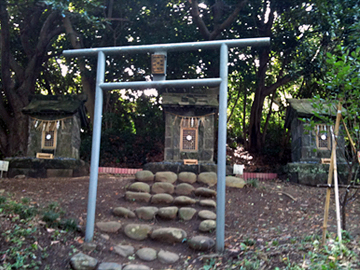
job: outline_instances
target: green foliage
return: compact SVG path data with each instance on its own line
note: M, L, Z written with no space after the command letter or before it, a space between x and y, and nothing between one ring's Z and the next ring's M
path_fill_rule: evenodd
M39 246L37 238L38 234L38 227L33 225L37 218L38 213L42 213L43 220L46 221L48 226L57 224L53 233L53 237L54 241L66 241L65 234L67 232L61 230L74 231L77 227L77 222L73 219L58 219L66 213L59 207L58 203L51 203L45 208L41 210L34 207L29 206L30 198L21 198L22 204L8 198L1 196L0 198L0 208L1 218L6 218L9 222L3 223L8 226L3 229L0 235L1 246L0 244L0 257L3 258L0 267L1 270L24 269L30 269L34 270L41 269L51 269L44 265L44 261L49 255L47 251L47 247ZM58 231L58 228L63 229Z
M101 155L100 162L101 166L122 166L141 167L145 162L156 161L162 161L162 156L164 136L164 128L163 113L157 100L153 97L147 96L143 94L136 96L129 92L123 98L118 91L110 92L112 104L111 113L104 113L104 119L102 128ZM86 160L90 159L91 138L92 134L85 133L82 139L81 157Z
M251 187L253 188L257 188L259 185L259 180L256 178L249 178L251 179L247 179L246 184L246 185Z

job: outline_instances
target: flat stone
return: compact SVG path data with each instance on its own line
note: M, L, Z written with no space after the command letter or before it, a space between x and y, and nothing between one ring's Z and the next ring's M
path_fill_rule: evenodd
M196 212L196 209L188 207L183 207L179 209L179 213L178 215L181 220L187 221L192 219Z
M178 195L188 195L192 194L192 192L196 189L193 186L187 183L182 183L178 185L177 185L175 189L175 193Z
M216 202L213 200L208 199L204 200L200 200L199 204L202 206L211 207L216 208Z
M193 199L189 197L185 196L179 196L174 199L174 204L177 205L191 205L196 203L196 200Z
M145 207L140 207L135 210L136 213L138 218L144 220L152 220L154 218L158 211L158 209L157 207L147 206L143 206Z
M140 171L136 172L135 177L136 180L142 182L153 182L154 180L154 175L151 171L147 170L142 170L144 171Z
M215 242L212 238L205 236L196 236L192 238L188 241L188 243L189 247L194 250L202 251L206 251L210 249L215 246Z
M187 183L192 184L196 182L197 178L196 174L192 172L180 172L178 176L178 180L183 183Z
M101 234L100 237L105 240L109 240L110 238L111 237L107 234Z
M97 246L96 243L92 242L84 242L82 245L82 249L85 251L90 251L90 252L95 250Z
M199 211L198 215L201 219L205 220L207 219L216 220L216 213L213 212L208 210L203 210Z
M148 193L144 193L128 191L125 194L125 196L126 200L130 201L143 202L149 202L151 198L151 195Z
M152 231L152 227L148 225L144 224L129 224L125 226L124 231L125 235L132 239L137 240L141 240L139 241L146 239L151 232Z
M179 255L178 255L174 253L162 250L160 250L158 254L158 258L160 262L166 264L170 264L174 263L179 260Z
M154 230L151 234L151 238L155 240L157 240L161 242L174 243L181 243L187 236L186 232L184 230L177 228L162 228Z
M119 222L113 221L109 221L111 222L97 222L96 225L99 230L103 232L111 233L115 233L116 232L121 228L121 224Z
M124 266L123 270L151 270L151 268L145 265L134 264L130 264L125 266Z
M246 185L246 181L245 183L244 179L232 176L227 176L226 179L226 185L227 187L242 188Z
M168 171L165 171L161 172L157 172L155 175L155 181L158 182L167 182L173 184L177 179L177 174L173 173L175 172Z
M207 197L211 197L216 196L216 191L208 188L200 187L198 188L194 191L194 194L197 196Z
M126 258L131 255L134 254L135 250L133 246L129 245L118 245L114 246L114 252L121 256Z
M164 193L160 193L152 196L151 200L151 204L169 204L173 202L174 200L174 198L169 194Z
M155 250L151 248L142 248L137 251L136 254L141 260L148 261L152 261L156 259L157 258L157 254L156 250Z
M164 182L155 182L151 187L151 191L156 194L163 193L173 194L174 192L174 185L170 183Z
M199 230L202 232L209 232L214 230L215 228L216 230L216 221L214 220L205 220L201 222L199 226Z
M120 264L114 263L113 263L106 262L102 263L98 266L97 270L122 270L122 266Z
M126 189L130 191L139 192L150 193L150 186L146 183L140 182L136 182L132 184Z
M198 175L198 177L197 182L205 184L211 187L217 184L217 174L213 172L203 172Z
M135 218L136 216L134 212L126 208L122 207L117 207L113 209L113 213L115 216L127 218Z
M172 207L166 207L160 208L157 214L160 217L166 219L175 219L177 215L178 211L178 207L174 206L170 206Z
M98 263L98 261L94 258L84 254L80 252L80 253L77 254L70 259L70 263L73 269L76 270L91 270L95 269Z

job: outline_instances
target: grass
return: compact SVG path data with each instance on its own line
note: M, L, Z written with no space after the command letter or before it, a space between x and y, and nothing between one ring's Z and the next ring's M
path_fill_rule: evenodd
M63 219L65 213L56 203L52 203L43 209L31 205L29 198L22 198L20 203L12 199L0 195L0 217L1 225L5 225L0 236L0 257L1 259L0 270L27 269L50 269L50 266L44 266L43 262L49 255L47 247L40 247L38 243L38 237L42 234L38 232L39 228L36 224L40 217L45 223L45 227L51 227L55 229L52 235L53 240L62 240L66 242L66 231L74 231L77 227L77 222L73 219Z
M295 241L291 238L288 244L281 244L275 239L266 247L258 245L253 240L245 239L239 246L241 251L237 257L224 262L225 256L216 260L213 259L205 264L201 269L210 270L222 269L223 270L238 270L273 269L278 270L282 269L287 270L298 270L307 269L311 270L352 269L360 269L360 264L358 258L359 254L357 254L353 251L359 251L359 242L354 247L354 242L349 241L351 238L347 231L343 233L348 236L341 244L334 239L329 238L326 246L322 247L320 243L321 238L317 235L309 235ZM289 253L300 255L297 260L289 258ZM272 267L269 265L275 265Z

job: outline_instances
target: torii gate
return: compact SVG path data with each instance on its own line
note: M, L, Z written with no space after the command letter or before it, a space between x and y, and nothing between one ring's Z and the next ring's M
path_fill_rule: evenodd
M217 187L216 250L220 253L224 251L225 219L225 192L226 162L227 108L228 76L228 48L233 47L260 46L265 46L270 44L270 37L263 38L255 38L194 42L147 45L129 46L66 50L62 53L67 57L88 56L98 55L97 68L95 102L91 160L88 202L85 241L88 242L92 241L94 232L95 214L99 163L101 132L101 124L103 104L103 90L109 90L129 88L134 89L163 88L168 87L213 86L220 86L219 106L218 142ZM116 82L104 82L105 72L105 55L125 53L150 53L163 55L164 74L160 75L154 75L154 81ZM202 49L217 49L220 48L220 78L166 80L166 58L167 52L176 51L186 51Z

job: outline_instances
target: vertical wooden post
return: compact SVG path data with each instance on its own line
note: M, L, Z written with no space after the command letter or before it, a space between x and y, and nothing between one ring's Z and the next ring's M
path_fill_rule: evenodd
M322 243L324 246L326 239L326 235L328 218L329 214L330 199L331 189L332 179L334 171L334 165L336 162L336 140L334 140L332 144L333 145L332 150L331 159L328 176L328 186L326 194L325 208L324 215L323 228ZM336 137L338 134L341 116L341 112L342 106L340 102L339 103L337 107L337 114L334 133ZM337 178L337 174L336 172L336 176Z

